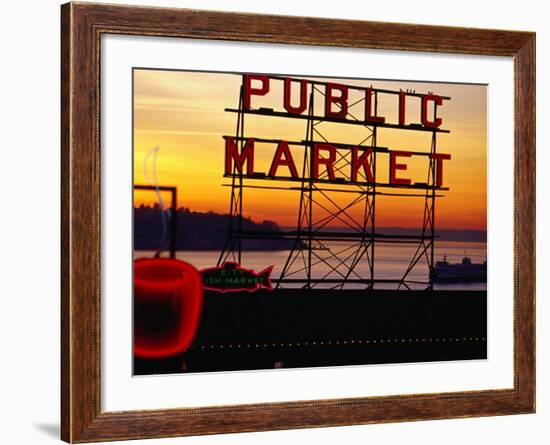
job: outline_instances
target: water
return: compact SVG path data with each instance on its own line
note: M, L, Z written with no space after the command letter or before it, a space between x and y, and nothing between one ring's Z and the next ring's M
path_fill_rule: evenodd
M375 254L375 279L400 279L406 271L418 245L377 244ZM460 263L463 257L467 256L475 263L481 263L486 260L486 242L436 241L435 254L436 261L442 260L445 255L450 263ZM272 278L278 278L289 255L289 251L242 251L242 266L259 272L269 266L274 265ZM313 267L312 278L328 278L341 279L342 275L331 271L331 266L335 268L339 264L329 251L317 250L312 253L312 262L317 264ZM219 251L178 251L176 257L190 263L199 269L215 266L218 260ZM456 283L452 284L436 284L433 288L443 290L486 290L486 283ZM422 258L406 278L411 281L428 281L428 271L426 259ZM351 274L349 278L369 278L366 256L362 258L355 269L357 275ZM348 242L326 242L331 252L338 252L350 248L346 251L350 255L354 250ZM300 257L294 264L292 271L297 271L288 278L300 278L305 277L305 272L297 270L303 267L303 261ZM135 251L135 258L153 256L154 251ZM397 284L381 283L375 286L381 289L394 289ZM345 288L362 288L365 284L348 283ZM414 289L421 289L427 287L422 284L409 285ZM315 287L324 288L334 286L334 284L319 284ZM289 284L284 287L299 287L299 284ZM346 269L340 267L340 272L346 275ZM167 256L166 252L161 256ZM352 256L346 263L351 261Z

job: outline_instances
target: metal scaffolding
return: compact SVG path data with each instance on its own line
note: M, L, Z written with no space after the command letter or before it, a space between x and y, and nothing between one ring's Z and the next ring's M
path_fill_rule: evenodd
M350 287L372 289L378 284L409 289L416 286L432 289L431 271L434 265L435 227L435 200L442 195L437 193L449 189L437 185L436 141L438 133L449 133L448 130L427 127L417 124L395 124L360 120L354 110L366 100L366 96L350 104L344 118L326 117L315 113L316 100L324 99L326 82L308 79L309 90L307 112L298 115L266 108L244 108L245 80L244 74L237 107L224 110L237 115L235 140L241 154L247 140L245 133L245 116L250 115L278 118L305 120L305 138L300 141L286 141L289 145L303 148L300 178L272 176L258 173L251 176L233 166L232 172L224 176L231 179L231 193L226 241L218 260L218 265L228 261L242 262L243 239L293 240L279 277L272 280L278 288L289 287L346 289ZM432 135L430 151L414 151L410 153L428 158L428 170L426 183L394 184L382 182L377 178L377 159L381 153L388 153L389 149L378 145L378 128L427 132ZM259 188L269 190L291 190L299 192L298 214L295 230L269 231L243 230L243 198L245 188ZM376 206L376 196L387 196L424 199L424 214L420 234L385 234L377 231L376 212L382 210ZM383 244L409 244L417 247L403 276L383 279L375 276L376 245ZM333 168L340 176L336 181L329 177L328 169L313 180L313 147L321 142L338 148ZM323 134L322 127L325 121L362 127L365 132L358 144L345 144L328 140ZM361 168L354 179L344 167L350 164L354 146L364 152L369 150L368 161L373 170L370 180ZM379 94L400 94L400 91L372 88L373 117L378 115ZM411 272L422 264L427 266L426 280L411 279ZM255 142L275 143L279 140L254 137ZM407 91L407 95L421 98L424 94ZM282 185L263 185L260 181L274 181ZM434 103L434 121L437 115L437 105ZM334 229L335 223L346 229ZM270 75L271 79L285 79ZM361 89L356 84L350 88Z

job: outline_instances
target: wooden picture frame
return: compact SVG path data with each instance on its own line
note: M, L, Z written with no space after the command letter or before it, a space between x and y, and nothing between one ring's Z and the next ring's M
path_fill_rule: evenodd
M62 6L61 89L62 204L61 281L62 314L61 319L61 439L71 443L329 426L528 413L535 412L535 33L309 18L81 3L69 3ZM100 39L103 34L115 34L276 43L503 56L513 57L515 77L515 112L514 271L514 388L509 389L275 403L106 413L101 410L100 341L100 117Z

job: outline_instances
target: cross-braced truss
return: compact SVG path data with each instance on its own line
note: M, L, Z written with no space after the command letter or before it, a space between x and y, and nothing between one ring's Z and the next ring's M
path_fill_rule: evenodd
M279 277L273 279L277 287L332 288L336 289L357 288L373 289L378 284L400 288L425 287L432 289L431 271L434 264L435 216L436 186L436 143L437 129L432 130L427 183L410 186L406 192L395 191L385 192L379 189L389 185L377 182L377 153L389 151L377 144L378 124L361 121L357 110L364 105L365 97L348 104L347 112L341 123L352 123L364 131L356 144L332 143L323 130L326 122L335 121L316 114L316 100L324 100L323 82L313 82L309 97L307 113L299 116L274 111L270 109L244 109L244 80L243 76L238 109L225 109L237 114L235 139L242 154L246 141L244 123L246 114L306 119L305 140L291 143L303 149L299 187L260 186L250 184L251 181L276 179L267 177L251 177L233 167L231 178L231 195L226 242L218 260L219 265L228 260L242 263L243 239L284 239L287 244L291 240L291 247ZM299 190L298 214L295 230L273 233L243 229L243 192L248 187L275 190ZM380 195L425 199L421 234L395 235L379 233L376 229L376 199ZM375 247L381 243L412 245L416 248L408 266L401 276L381 279L375 276ZM332 144L338 147L333 167L342 185L330 179L328 169L320 173L316 179L312 179L314 145L320 143ZM368 150L368 160L373 176L369 178L363 169L358 170L356 178L350 178L353 146L363 153ZM412 278L412 270L425 266L425 279ZM372 101L375 117L378 109L378 90L372 88ZM393 126L397 128L419 130L418 126ZM253 138L257 141L275 142L267 139ZM434 106L434 118L438 110Z

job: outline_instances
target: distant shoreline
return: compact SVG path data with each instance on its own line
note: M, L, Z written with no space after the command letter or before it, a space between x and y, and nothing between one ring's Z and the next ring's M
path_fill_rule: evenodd
M226 244L226 236L229 225L229 215L212 212L197 212L184 208L177 211L176 251L221 251ZM248 217L244 217L240 223L243 231L253 235L242 238L240 248L244 251L285 251L293 249L296 243L296 238L292 236L285 236L287 232L294 232L297 227L282 227L273 221L267 221L257 222ZM162 218L163 212L157 207L140 206L134 208L134 250L157 250L163 237L163 223ZM478 242L486 243L487 237L486 231L476 230L443 229L435 231L436 241ZM422 234L421 228L380 227L375 230L375 234L399 236L417 236ZM333 232L349 233L354 230L344 228L331 228ZM165 238L169 241L170 232L167 224ZM254 234L270 233L269 237L254 236ZM164 212L165 220L169 219L169 212ZM234 220L233 229L234 237L237 233Z
M211 248L207 249L203 248L195 248L197 249L189 248L177 248L176 251L179 252L198 252L196 251L205 252L219 252L220 249ZM242 251L255 252L280 252L289 251L289 249L275 249L273 248L268 250L262 249L246 248L248 249L243 248ZM455 242L466 244L476 244L483 243L483 241L459 240L440 239L436 239L436 241ZM154 252L158 249L153 248L149 248L145 249L138 248L133 250L136 252ZM339 241L342 242L349 242L347 241Z
M436 229L435 234L436 240L445 241L481 242L487 242L487 230L461 229ZM379 234L390 235L421 235L422 232L421 228L386 227L377 227L375 231ZM347 228L334 228L335 231L347 233L352 232L352 230ZM295 230L295 228L287 227L283 227L282 230Z

